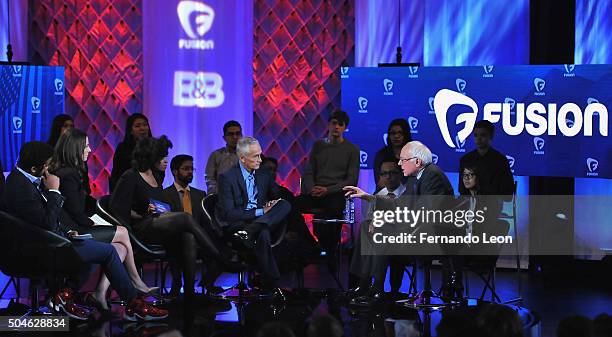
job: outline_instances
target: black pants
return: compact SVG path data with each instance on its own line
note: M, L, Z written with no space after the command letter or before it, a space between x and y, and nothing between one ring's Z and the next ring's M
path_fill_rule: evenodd
M250 223L240 224L233 225L226 229L227 235L233 235L236 231L245 230L251 235L255 235L256 238L254 250L259 269L263 276L266 285L275 286L281 276L274 256L272 250L272 234L278 230L285 220L291 209L290 203L285 200L280 200L275 206L266 213Z

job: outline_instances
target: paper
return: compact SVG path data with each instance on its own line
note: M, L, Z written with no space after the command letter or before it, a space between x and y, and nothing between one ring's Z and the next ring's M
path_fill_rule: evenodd
M112 224L107 221L97 214L95 214L89 218L97 225L112 226Z

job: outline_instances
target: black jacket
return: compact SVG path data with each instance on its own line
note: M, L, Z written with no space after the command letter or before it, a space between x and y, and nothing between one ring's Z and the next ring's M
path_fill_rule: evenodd
M203 212L201 206L201 202L206 196L206 192L203 191L192 186L190 186L190 194L192 209L192 214L199 224L203 217ZM170 204L172 212L184 212L181 196L173 183L172 185L164 189L163 192L166 201Z
M65 198L57 192L40 192L34 184L22 173L16 169L13 169L7 178L3 194L4 205L8 213L21 219L31 224L56 233L65 236L70 228L64 224L62 214L62 208Z
M219 176L218 183L218 201L216 214L221 226L226 226L230 224L241 224L248 223L256 219L256 209L246 210L248 200L248 196L245 182L239 164L234 166ZM258 191L257 200L257 208L263 208L264 203L279 197L278 185L274 181L272 177L267 170L259 169L255 171L255 183Z
M60 191L65 200L63 210L67 213L68 217L64 220L74 222L69 226L79 226L86 227L93 226L94 222L87 216L85 209L87 193L83 180L75 168L64 167L59 169L55 173L60 179Z

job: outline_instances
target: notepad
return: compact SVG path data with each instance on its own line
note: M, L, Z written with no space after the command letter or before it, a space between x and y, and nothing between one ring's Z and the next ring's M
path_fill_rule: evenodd
M95 214L90 217L90 219L97 225L112 226L112 224L107 221L103 218L97 214Z

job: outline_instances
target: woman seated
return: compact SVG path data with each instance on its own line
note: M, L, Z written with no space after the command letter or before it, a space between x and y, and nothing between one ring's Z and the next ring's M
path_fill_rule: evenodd
M114 153L113 160L113 166L109 180L109 191L112 193L119 179L124 172L131 168L132 164L132 154L137 141L141 138L152 137L149 122L146 116L140 113L134 113L127 118L125 128L125 135L123 141L119 143Z
M194 294L194 287L198 246L209 256L224 264L227 269L240 270L243 266L223 257L206 232L194 219L190 214L183 212L160 212L155 203L164 200L163 190L160 182L156 178L155 171L164 171L164 167L167 163L168 149L172 147L171 142L164 135L159 138L139 138L133 153L133 168L125 172L119 180L111 197L110 206L112 213L121 220L131 224L137 237L147 243L164 245L167 249L179 262L183 270L184 280L184 292L187 299L192 298Z
M87 135L81 130L72 128L64 132L60 137L56 145L51 163L51 171L60 178L60 192L65 198L63 208L69 217L61 220L81 234L90 233L94 240L112 244L123 262L135 288L141 293L147 294L159 289L147 287L139 275L134 260L133 251L127 229L122 226L112 226L97 224L86 215L85 208L86 192L85 177L87 173L86 162L91 151ZM103 273L94 294L89 294L91 303L102 311L109 311L106 298L110 283L108 279Z

